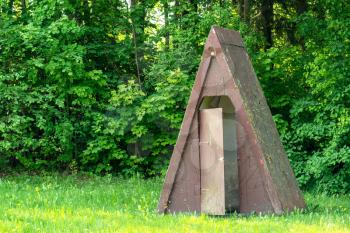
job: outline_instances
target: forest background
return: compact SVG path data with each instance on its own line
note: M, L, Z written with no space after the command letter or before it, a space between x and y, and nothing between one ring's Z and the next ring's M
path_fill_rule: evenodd
M0 171L5 173L16 170L38 171L85 172L131 176L138 173L146 177L164 175L182 120L207 35L212 25L216 25L240 31L267 99L286 151L301 187L329 193L350 193L350 2L346 0L191 0L133 0L129 1L111 0L0 0Z

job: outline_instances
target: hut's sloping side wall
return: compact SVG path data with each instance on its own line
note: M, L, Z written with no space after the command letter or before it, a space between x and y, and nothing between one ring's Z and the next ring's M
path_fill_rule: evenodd
M305 204L288 159L283 147L269 108L252 66L248 55L244 47L239 33L229 30L218 28L214 28L220 42L229 66L243 102L243 106L248 116L248 119L253 129L256 140L263 154L262 158L264 165L265 174L267 175L266 185L269 193L271 201L274 206L275 212L281 212L287 210L291 210L295 208L304 208ZM226 39L231 37L231 40Z
M211 34L208 38L202 57L202 59L188 103L177 141L175 146L173 152L165 179L158 206L159 213L186 212L191 211L200 212L200 182L199 147L198 124L198 110L202 89L211 61L209 47L215 39L215 35Z

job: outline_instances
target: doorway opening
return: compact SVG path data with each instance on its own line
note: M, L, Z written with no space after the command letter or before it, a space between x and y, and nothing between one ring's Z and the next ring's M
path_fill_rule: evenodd
M232 212L239 212L240 198L237 153L237 142L235 116L235 110L228 96L208 96L203 98L199 110L199 129L200 161L201 173L200 177L201 181L201 212L216 215L223 215Z

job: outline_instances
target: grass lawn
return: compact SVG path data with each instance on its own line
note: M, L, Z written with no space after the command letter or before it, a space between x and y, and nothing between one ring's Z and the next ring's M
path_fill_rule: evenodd
M331 196L306 194L305 197L309 206L309 210L302 212L296 212L282 216L243 216L213 217L202 215L158 215L155 211L162 183L160 179L145 180L137 178L127 180L109 177L67 176L30 176L23 175L0 178L0 232L136 232L140 233L153 232L253 232L294 232L298 233L311 232L350 232L350 196Z

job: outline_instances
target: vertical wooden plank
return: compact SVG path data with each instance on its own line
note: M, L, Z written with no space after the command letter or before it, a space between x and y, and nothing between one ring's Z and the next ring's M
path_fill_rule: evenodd
M224 158L225 192L225 208L227 212L239 211L240 201L239 185L238 170L237 151L236 132L235 122L233 113L224 113L223 124L224 146Z
M212 109L206 109L200 110L200 153L201 175L201 212L216 215L225 215L225 193L224 170L224 159L223 136L223 117L222 108L214 108Z
M237 147L237 141L235 111L233 104L227 96L220 96L220 100L217 106L223 109L223 124L224 146L224 165L225 187L225 211L226 213L235 211L239 212L240 204L240 200L239 179L238 170Z

